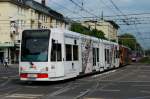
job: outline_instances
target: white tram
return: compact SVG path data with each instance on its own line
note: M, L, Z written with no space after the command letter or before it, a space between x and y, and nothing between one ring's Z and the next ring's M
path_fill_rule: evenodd
M67 79L71 78L76 77L83 74L87 74L95 72L101 72L110 69L119 67L119 52L119 44L108 41L85 35L73 32L68 30L58 29L38 29L36 30L27 30L23 31L22 36L20 54L19 70L20 76L20 80L29 81L55 81Z

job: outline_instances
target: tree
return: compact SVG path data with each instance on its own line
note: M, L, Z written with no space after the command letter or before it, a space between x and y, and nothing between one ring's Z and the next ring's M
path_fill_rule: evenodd
M91 33L91 36L98 37L96 38L106 39L104 35L105 35L103 31L95 29L93 29Z
M106 39L104 35L104 32L96 29L91 30L88 28L84 26L83 26L79 23L73 23L71 26L71 31L77 32L83 34L92 36L103 39Z
M137 42L136 38L132 35L128 33L127 33L125 34L124 34L120 36L119 37L119 44L126 46L130 48L135 51L138 49L138 50L142 50L142 48L138 42Z
M150 58L150 49L149 49L145 50L146 57L147 56L149 56Z

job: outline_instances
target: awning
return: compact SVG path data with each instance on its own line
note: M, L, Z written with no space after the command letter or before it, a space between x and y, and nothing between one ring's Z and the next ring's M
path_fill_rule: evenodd
M7 47L14 47L14 43L12 42L7 42L3 43L0 43L0 48L1 48L4 47L2 48Z

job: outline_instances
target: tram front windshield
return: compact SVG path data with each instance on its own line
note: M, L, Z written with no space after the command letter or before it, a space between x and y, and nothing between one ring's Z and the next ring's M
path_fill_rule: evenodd
M27 30L23 32L22 36L21 51L21 61L24 62L30 61L31 62L47 62L48 60L48 48L49 44L50 32L49 30Z

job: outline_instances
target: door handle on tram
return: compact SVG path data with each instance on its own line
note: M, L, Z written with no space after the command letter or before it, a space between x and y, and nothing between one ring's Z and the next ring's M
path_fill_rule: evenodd
M74 63L72 63L72 69L74 69Z
M72 66L74 66L74 63L72 63Z

